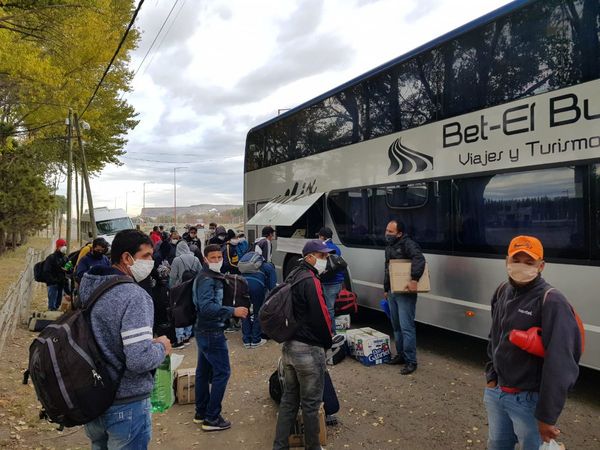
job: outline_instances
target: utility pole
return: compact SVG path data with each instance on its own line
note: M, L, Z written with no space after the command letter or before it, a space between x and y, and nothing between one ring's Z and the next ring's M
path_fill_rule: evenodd
M177 200L176 193L176 171L180 169L184 169L186 167L175 167L174 170L174 185L173 183L174 191L174 225L176 228L177 224L177 215L176 198Z
M81 222L79 204L79 178L77 170L77 166L74 161L74 170L75 192L75 200L76 200L75 204L76 208L75 207L76 219L76 239L75 241L79 247L80 244L81 232L80 226Z
M71 225L72 215L72 165L73 161L72 146L72 118L73 116L72 109L69 109L67 129L67 200L67 219L66 230L67 254L70 250L71 232L72 223Z
M78 143L80 151L81 158L82 172L82 176L84 180L87 197L87 202L90 222L92 234L92 238L95 239L97 236L97 230L94 211L93 202L89 179L89 174L88 174L86 158L82 140L81 138L80 123L76 113L74 116Z

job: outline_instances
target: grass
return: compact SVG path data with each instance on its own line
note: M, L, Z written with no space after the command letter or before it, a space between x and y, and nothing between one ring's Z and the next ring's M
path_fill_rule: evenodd
M14 251L10 250L0 256L0 302L3 302L6 293L10 285L16 281L25 267L27 249L31 247L38 250L45 249L50 245L50 239L39 237L31 237L26 244L19 247Z

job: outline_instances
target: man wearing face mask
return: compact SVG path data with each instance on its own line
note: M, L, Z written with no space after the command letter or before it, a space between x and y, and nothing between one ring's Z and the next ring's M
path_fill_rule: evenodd
M224 278L220 272L223 264L223 258L220 245L209 245L204 248L205 266L196 277L193 287L193 299L197 312L197 317L194 330L198 351L198 359L196 371L195 392L196 409L193 421L202 425L202 430L207 432L224 430L231 427L231 422L223 418L221 414L221 406L231 371L230 366L227 342L224 332L227 321L233 317L246 318L248 314L248 308L223 306Z
M128 449L147 449L151 436L150 396L154 383L154 371L171 351L170 340L164 335L153 340L153 303L149 294L138 284L148 277L153 267L153 247L151 239L145 234L136 230L122 230L115 235L111 251L112 266L107 267L99 265L92 268L83 276L80 287L80 298L83 308L88 303L95 289L111 278L126 275L132 277L137 283L119 284L104 292L93 306L90 317L93 334L114 379L121 379L113 405L100 417L84 426L93 448Z
M285 382L277 422L273 450L289 449L289 436L296 418L299 406L301 405L304 425L304 439L305 448L311 450L321 449L319 442L319 428L318 411L323 399L324 381L326 366L325 352L332 346L332 325L318 276L326 270L328 254L334 251L321 240L311 240L306 243L302 251L303 261L287 276L286 283L296 283L292 289L294 315L299 325L293 337L282 345L282 358Z
M217 226L214 233L215 233L213 237L209 239L208 244L211 245L216 245L223 246L227 240L228 233L224 226Z
M386 364L406 364L399 373L406 375L413 373L417 368L416 337L415 319L417 295L417 284L424 272L425 266L425 259L418 244L406 235L404 223L393 219L387 225L385 235L387 245L385 249L385 261L384 294L388 301L390 312L390 316L394 333L397 355ZM407 292L397 293L391 293L389 270L389 262L394 259L406 259L411 260L411 280L406 287Z
M108 248L108 242L103 238L95 238L92 243L92 250L80 260L76 267L76 279L77 283L80 283L83 276L86 273L93 267L98 265L102 265L106 267L110 267L110 262L106 255Z
M65 270L63 268L67 261L66 253L67 248L65 239L58 239L55 244L55 251L46 258L43 266L44 278L47 285L48 297L48 311L55 311L59 309L64 291L69 295L69 288Z
M573 387L578 376L578 364L581 354L581 335L572 309L563 294L547 283L540 275L545 267L543 245L537 238L529 236L517 236L509 244L506 268L509 279L497 288L491 300L492 322L488 346L489 361L486 366L486 377L487 385L484 396L489 425L488 450L513 449L518 441L522 450L538 450L541 444L557 437L560 432L555 425L566 401L568 391ZM508 340L511 330L528 330L532 327L541 327L545 357L541 358L525 351Z

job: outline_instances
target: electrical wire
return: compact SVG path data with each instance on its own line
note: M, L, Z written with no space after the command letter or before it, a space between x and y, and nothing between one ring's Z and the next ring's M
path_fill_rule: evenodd
M125 31L120 41L118 46L111 59L103 74L94 91L87 104L81 113L78 119L81 119L93 101L96 95L108 73L112 65L124 43L128 35L143 4L145 0L140 0L135 10L130 22Z
M144 56L138 67L135 71L133 77L135 77L141 68L143 64L148 56L161 33L174 10L180 0L176 0L169 12L167 16L164 20L160 28L154 38L150 46Z
M190 165L199 164L209 163L239 158L239 156L234 156L216 159L210 159L198 161L170 161L149 159L141 158L137 158L124 155L123 154L122 158L128 159L136 161L157 163L172 164L186 164ZM197 157L200 155L195 155L193 156Z

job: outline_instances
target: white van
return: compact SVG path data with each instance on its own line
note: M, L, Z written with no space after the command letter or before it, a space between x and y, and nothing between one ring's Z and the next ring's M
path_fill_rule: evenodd
M135 228L132 221L123 209L110 209L106 207L101 207L99 208L94 208L94 212L97 231L97 237L102 237L111 245L115 235L119 231L126 229L131 229ZM85 240L89 239L91 232L91 226L89 216L89 212L86 210L82 216L81 224L82 240Z

